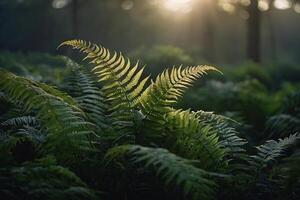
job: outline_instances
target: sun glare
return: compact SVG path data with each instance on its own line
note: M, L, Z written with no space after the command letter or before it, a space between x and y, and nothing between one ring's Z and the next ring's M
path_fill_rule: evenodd
M294 6L294 8L295 12L300 14L300 3L296 3Z
M164 0L164 7L168 10L176 12L182 12L186 13L191 11L192 9L192 0Z
M52 7L58 9L64 8L66 6L72 1L70 0L54 0L52 3Z
M274 3L274 7L281 10L289 9L291 6L291 2L288 0L275 0Z
M218 6L224 11L232 14L233 13L235 12L236 8L234 4L232 3L235 3L231 0L219 0L218 2ZM243 0L245 1L241 1L246 5L247 1Z
M264 11L270 10L269 9L269 4L268 0L261 0L258 2L258 6L259 10Z

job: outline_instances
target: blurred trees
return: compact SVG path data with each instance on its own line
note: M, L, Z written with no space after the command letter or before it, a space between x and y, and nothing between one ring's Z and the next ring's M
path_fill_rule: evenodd
M288 9L294 7L295 12L300 13L300 0L218 0L221 8L225 11L230 13L234 12L236 8L239 9L239 8L244 9L243 13L245 18L247 18L247 58L255 62L261 62L261 28L262 12L267 11L272 8L272 4L276 8L282 10ZM274 42L276 41L271 41Z
M181 47L189 53L201 58L210 63L235 63L240 62L248 58L255 61L261 61L270 58L262 51L272 51L273 45L266 46L264 41L265 33L271 33L267 40L275 33L283 37L273 37L272 44L278 42L278 48L282 49L278 54L283 54L281 60L286 56L289 60L293 59L300 62L299 53L300 38L298 33L300 29L295 23L300 15L293 15L289 12L272 12L272 20L275 29L271 30L264 20L264 12L267 4L269 11L272 4L283 9L284 5L272 0L219 0L215 1L205 0L189 0L194 3L192 9L183 7L174 11L175 6L168 9L163 4L168 0L147 0L143 1L133 0L11 0L0 0L0 48L15 51L39 51L56 52L56 47L61 41L75 37L101 43L111 48L126 51L131 51L142 46L146 48L157 45L171 45ZM294 0L290 6L296 12L300 12L300 4ZM244 32L246 24L248 28L248 33ZM276 29L281 24L284 28Z
M73 37L76 38L78 33L78 11L79 7L78 2L79 4L78 0L72 0L72 29Z
M17 50L21 48L25 49L38 50L44 49L45 50L50 48L49 43L52 42L51 40L56 34L53 29L48 27L55 27L56 23L51 16L54 14L49 8L49 5L51 5L51 0L38 1L34 0L1 0L0 7L0 46L13 50ZM48 38L48 40L44 40L41 38Z
M261 18L261 14L258 8L258 5L259 1L257 0L251 0L249 5L247 9L249 16L247 23L247 57L251 60L255 62L259 62L261 61L260 54L260 32Z

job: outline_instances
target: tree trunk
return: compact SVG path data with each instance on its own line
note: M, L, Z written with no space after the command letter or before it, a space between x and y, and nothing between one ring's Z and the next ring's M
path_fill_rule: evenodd
M249 17L247 23L247 58L255 62L259 62L261 61L260 48L261 44L260 39L260 30L261 18L261 14L258 8L258 0L251 0L251 4L249 5L247 10L248 10Z
M269 12L267 13L267 17L269 28L269 33L270 41L269 39L270 45L270 51L272 62L276 62L277 60L276 42L276 35L272 19L271 18L271 13Z
M204 20L203 25L203 37L202 41L204 48L204 54L207 61L211 63L215 62L215 56L216 58L215 51L215 36L214 17L215 1L205 1L201 2L201 1L199 2L203 4L199 6L201 6L206 9L202 9L202 19Z
M189 43L194 47L198 49L201 48L201 56L207 61L211 63L214 63L216 59L215 60L216 55L215 50L215 36L214 17L215 2L213 1L194 1L193 6L194 8L191 15L190 24Z
M72 20L71 18L72 22L71 22L72 24L72 36L74 39L78 37L78 0L73 0L72 3Z
M214 28L213 23L210 17L206 17L205 19L204 30L204 38L202 42L203 42L204 48L205 58L206 56L207 61L212 62L216 61L215 60L215 46L214 42L215 36L215 32Z

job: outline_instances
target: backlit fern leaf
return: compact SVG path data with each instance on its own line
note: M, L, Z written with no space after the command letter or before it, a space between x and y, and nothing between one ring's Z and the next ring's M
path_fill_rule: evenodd
M136 119L134 113L136 101L143 89L149 77L143 78L142 77L143 68L138 71L138 63L132 67L129 59L124 58L122 54L115 53L111 55L110 51L104 47L89 43L82 40L71 40L63 43L59 46L67 45L79 50L87 55L84 60L90 60L90 63L95 64L92 70L92 72L98 76L98 80L103 84L102 90L110 104L111 117L115 120L112 124L120 127L120 131L128 133L134 132L133 128Z
M195 113L200 122L208 125L212 127L212 129L216 131L216 133L218 136L220 141L220 145L224 147L227 160L228 160L230 165L229 169L234 171L234 167L238 167L239 168L243 166L233 166L237 161L238 160L243 160L247 159L246 149L245 151L244 146L246 144L247 144L246 140L238 136L238 133L234 127L233 124L234 124L238 123L224 116L215 114L211 112L199 111L195 112ZM233 162L233 165L230 164Z
M196 113L194 113L188 110L183 111L177 110L169 113L166 117L167 122L166 127L167 136L170 141L168 142L175 146L171 147L172 151L180 155L190 159L196 159L200 161L201 168L206 169L217 169L224 164L224 160L225 150L221 144L217 133L210 124L202 123Z
M144 91L140 98L138 102L139 107L145 116L146 126L153 129L155 126L160 127L164 122L164 114L170 112L170 105L176 102L178 98L182 95L185 89L192 85L193 82L198 78L207 73L207 71L219 71L215 68L210 66L197 66L193 67L189 67L182 69L182 67L177 68L173 67L170 71L166 70L162 73L156 78L155 82L152 82L150 86Z

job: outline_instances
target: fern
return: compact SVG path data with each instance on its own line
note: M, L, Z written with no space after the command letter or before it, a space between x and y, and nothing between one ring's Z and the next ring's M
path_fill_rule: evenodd
M106 48L80 40L70 40L61 44L61 46L70 46L87 55L84 59L91 63L85 67L65 58L68 67L72 70L63 84L56 87L17 76L5 71L0 70L0 101L8 105L4 113L0 115L0 187L0 197L20 198L19 194L15 194L11 191L19 191L27 199L95 199L97 195L90 188L105 190L107 199L137 199L146 196L150 199L161 198L188 199L219 199L267 198L277 194L277 188L293 184L293 191L297 196L299 181L290 178L298 173L299 155L296 153L289 157L300 136L298 133L277 141L269 140L264 144L257 147L257 154L249 154L250 146L238 131L240 125L229 118L209 112L176 109L172 107L188 88L200 77L210 71L219 71L211 66L177 67L164 71L147 86L148 77L143 76L143 68L139 69L138 63L132 67L130 60L119 53L112 53ZM289 99L281 114L270 118L267 124L267 129L272 138L282 136L298 130L298 96ZM28 159L17 159L26 156L27 151L33 152ZM63 166L69 166L78 176ZM41 160L35 160L36 157L47 157ZM48 156L55 156L55 160ZM55 163L56 158L60 164Z
M224 146L227 150L229 154L232 154L232 156L239 156L245 152L245 149L242 147L247 143L246 140L238 136L239 134L234 127L237 123L229 118L209 112L201 111L197 111L196 114L200 121L211 126L216 130L221 142L222 146Z
M46 84L39 82L32 82L32 84L36 84L36 85L47 93L60 99L69 105L73 109L79 111L77 112L82 112L82 114L83 114L82 110L78 109L78 105L74 100L72 97L67 94L63 92L62 92L54 87L52 87Z
M128 59L127 62L122 55L117 55L116 52L113 56L109 56L112 54L106 49L98 46L94 44L88 44L83 41L72 40L62 43L62 45L69 45L83 52L88 54L85 59L92 59L91 63L97 64L97 66L92 69L94 73L98 75L100 81L105 83L103 89L107 91L107 95L110 100L116 100L120 98L126 102L130 108L134 100L140 93L144 85L147 80L147 78L140 81L142 83L138 84L142 74L143 69L136 71L138 67L138 63L132 68ZM118 108L118 103L115 107ZM133 89L137 86L136 90Z
M252 156L253 160L252 159L251 163L257 170L260 170L275 161L279 158L284 155L284 151L288 148L293 145L300 139L300 135L298 134L293 134L283 139L279 139L279 141L271 140L269 140L264 144L257 147L257 155Z
M74 106L64 101L64 98L54 96L45 91L32 81L28 81L27 79L15 76L5 71L1 71L0 76L0 88L9 98L14 104L22 104L26 110L36 110L37 114L36 117L42 122L42 126L48 131L47 149L54 153L63 160L74 160L71 157L78 155L78 149L83 149L90 148L89 142L87 139L88 135L92 135L93 133L90 128L91 125L83 119L83 114Z
M100 128L104 129L108 127L107 116L106 116L108 108L109 107L107 103L104 95L100 88L99 84L97 84L95 79L90 72L74 62L69 59L66 59L67 65L69 67L72 69L71 73L66 80L66 82L64 85L64 89L66 89L76 101L82 109L87 115L90 121L96 124Z
M124 146L119 146L112 149L107 153L106 158L106 162L112 162L120 156L128 156L131 163L140 165L143 168L147 169L151 171L169 187L178 187L183 192L184 196L188 197L192 199L212 199L216 185L213 181L208 179L211 175L209 173L201 169L195 167L193 162L177 156L164 149L158 148L153 148L145 147L137 145L126 145Z
M36 145L38 145L43 144L46 140L46 135L39 129L34 127L28 126L24 126L24 127L18 130L15 135L19 135L25 137L23 138L27 138L31 141Z
M269 118L266 123L264 133L264 137L268 139L272 138L274 139L279 138L286 137L291 133L299 132L300 130L300 119L296 117L286 114L279 114Z
M199 160L203 169L218 169L224 160L223 159L225 153L224 149L221 145L217 134L210 125L202 123L200 121L196 114L189 111L190 110L184 111L179 110L169 113L166 118L168 122L166 125L168 134L167 136L171 142L170 143L174 145L171 149L178 154L186 157L191 159L195 159Z
M9 119L1 123L0 124L0 128L1 126L3 127L8 126L19 127L25 125L27 125L38 126L39 124L38 120L33 116L20 116L22 117L17 117Z
M103 86L102 90L110 103L111 116L114 120L113 124L120 127L119 131L125 132L125 134L132 133L134 132L134 128L135 116L133 110L135 110L135 102L139 95L142 91L145 84L148 79L148 77L141 79L143 68L141 70L137 70L138 68L138 63L132 68L129 59L124 58L121 54L114 53L112 57L110 51L103 47L80 40L71 40L63 43L59 46L65 46L63 45L71 46L75 49L77 49L81 52L86 53L87 55L84 60L89 59L91 63L96 65L92 70L94 74L98 76L100 82L102 82Z
M40 151L41 151L40 147L46 142L46 134L40 130L36 128L29 126L24 126L24 127L14 131L8 131L4 133L0 133L0 150L1 152L0 155L1 158L0 161L1 164L3 157L6 157L6 159L14 157L13 159L17 161L19 160L24 161L29 160L34 156L33 154L39 155ZM18 150L19 149L23 149L21 148L26 147L26 152L22 152L21 151L22 155L17 154Z
M299 168L300 162L300 151L298 150L289 157L283 160L285 161L279 166L282 168L281 173L282 178L283 176L283 180L281 184L283 191L283 193L291 198L293 196L295 197L300 195L300 172Z
M94 199L98 199L94 191L88 189L86 184L78 177L72 172L62 166L58 166L54 159L50 157L47 157L42 159L34 161L35 162L25 164L21 166L16 166L9 169L1 167L0 170L0 194L2 198L7 199L65 199L65 198L82 200L83 199L89 200Z
M218 71L216 68L208 66L197 66L193 67L188 67L184 69L181 67L177 68L173 67L170 72L167 69L156 78L155 82L152 82L150 86L144 91L139 100L139 107L145 116L145 120L148 120L149 128L155 126L163 125L164 120L163 119L164 114L170 111L169 106L177 100L183 94L184 90L188 87L198 78L204 74L211 70Z

